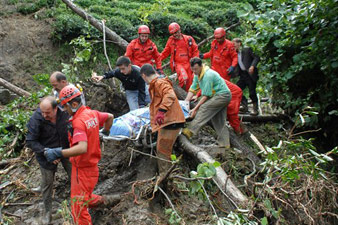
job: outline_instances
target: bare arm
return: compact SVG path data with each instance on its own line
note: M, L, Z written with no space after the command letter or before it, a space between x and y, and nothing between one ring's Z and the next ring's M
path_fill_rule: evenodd
M205 103L208 99L208 97L206 96L202 96L202 97L198 103L190 112L190 117L193 118L194 118L200 106Z
M190 101L194 95L192 92L188 92L187 97L186 95L185 101Z
M108 117L103 126L104 128L104 130L110 130L111 127L113 123L114 117L114 115L109 113L108 112Z
M80 141L75 145L70 148L62 150L62 155L67 158L67 157L71 157L76 156L83 154L87 152L87 147L88 145L86 141Z

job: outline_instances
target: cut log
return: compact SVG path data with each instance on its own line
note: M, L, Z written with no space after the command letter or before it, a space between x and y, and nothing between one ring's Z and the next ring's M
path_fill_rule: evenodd
M1 78L0 79L0 85L6 88L20 96L24 96L29 97L31 94L28 92L16 86L5 80Z
M248 198L237 188L228 176L221 167L217 167L216 170L215 180L224 191L228 194L231 199L239 205L244 206L246 206L248 202ZM184 150L185 151L189 154L193 156L203 163L206 162L210 163L214 163L215 161L207 152L200 148L192 144L184 135L180 135L178 139L179 142Z
M90 21L88 22L101 32L103 32L103 26L101 22L93 17L93 16L89 14L79 7L75 5L72 1L68 0L62 0L69 8L85 20ZM107 38L111 40L121 48L124 50L126 50L128 44L129 43L109 28L105 27L105 30Z

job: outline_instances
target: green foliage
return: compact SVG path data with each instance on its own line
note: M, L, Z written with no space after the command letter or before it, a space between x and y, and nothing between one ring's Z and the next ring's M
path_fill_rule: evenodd
M165 16L169 13L168 7L170 3L170 0L156 0L156 3L155 3L151 5L141 5L138 11L139 17L141 21L142 22L147 23L151 22L148 19L149 16L155 13L160 13Z
M30 0L23 0L25 1L20 1L20 2L17 7L18 12L19 12L25 15L30 14L36 12L42 8L45 7L50 6L52 5L54 1L50 0L40 0L36 1ZM16 3L17 4L19 2L12 1L12 3Z
M218 225L258 225L258 223L249 219L247 215L239 213L230 212L227 216L228 217L223 217L218 219L217 224Z
M172 209L170 208L165 210L165 215L169 215L170 216L168 221L169 223L170 224L175 225L179 225L181 224L182 218Z
M75 83L79 82L80 80L84 79L85 75L81 72L84 70L80 68L87 66L85 65L91 60L95 63L96 59L94 56L93 60L91 57L92 53L92 43L86 40L84 36L81 36L73 40L69 43L74 47L74 56L71 61L73 62L70 64L62 63L63 67L63 68L62 72L68 77L70 82ZM89 37L88 35L87 38Z
M251 40L252 44L258 46L264 58L263 68L266 78L267 87L273 94L273 103L277 106L279 106L291 113L300 112L302 108L309 106L318 107L319 113L317 122L313 123L313 127L319 126L325 128L324 135L328 136L332 140L331 147L338 144L336 138L338 131L330 124L337 124L338 117L328 113L338 108L338 93L337 89L338 81L338 46L336 43L336 25L338 21L338 5L336 0L323 0L309 1L305 0L293 1L287 1L271 0L262 2L258 6L258 10L254 16L253 10L248 14L246 19L254 23L256 34L255 40Z
M37 93L33 93L30 97L21 97L15 100L11 103L5 106L5 108L0 111L0 158L15 157L18 153L14 151L17 147L21 147L26 133L26 125L31 115L33 110L38 106L39 98L51 92L51 88L45 88ZM15 144L15 146L11 146L10 150L8 146L12 143L14 139L18 140Z
M189 193L193 195L196 195L200 198L198 199L203 199L205 198L205 194L202 188L202 186L205 182L207 180L203 179L199 180L199 178L204 178L211 179L216 173L216 168L220 166L220 163L216 161L213 163L207 163L207 162L199 164L197 167L197 172L195 171L191 171L190 174L191 178L194 178L198 179L196 181L192 181L190 182L190 186Z

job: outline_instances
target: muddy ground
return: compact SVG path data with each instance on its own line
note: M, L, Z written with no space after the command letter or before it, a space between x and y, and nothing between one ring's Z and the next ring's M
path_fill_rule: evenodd
M153 150L135 146L132 142L110 142L103 142L103 150L102 159L99 164L100 172L99 180L94 193L102 195L118 193L123 194L121 202L112 208L102 208L89 210L95 224L168 224L169 215L165 215L165 209L169 209L170 205L163 195L156 193L153 199L152 192L157 172L156 159L134 152L131 158L131 149L136 149L149 154ZM40 224L40 217L42 213L42 201L40 196L30 191L30 188L38 186L40 181L40 175L39 168L33 155L29 149L24 149L22 155L23 162L13 164L8 173L2 176L1 183L10 182L8 186L1 190L1 199L6 199L2 213L6 220L12 220L11 224ZM175 206L177 211L187 224L206 224L211 221L212 212L208 202L188 194L189 182L170 178L164 189ZM69 208L69 182L63 168L59 165L54 185L53 224L62 224L70 221ZM242 174L250 173L250 165L237 151L228 151L225 156L226 160L219 158L223 167L233 171L233 178L238 177L236 183L241 184ZM190 156L182 152L180 146L176 143L174 152L177 156L183 155L181 162L173 173L188 177L190 170L195 170L198 162ZM215 187L210 186L208 190L212 200L218 207L217 211L220 216L232 209ZM214 136L208 134L211 128L206 126L202 131L199 137L193 140L197 146L200 142L200 147L209 148L211 152L215 142ZM232 166L241 169L234 171L229 164L232 160L238 163Z

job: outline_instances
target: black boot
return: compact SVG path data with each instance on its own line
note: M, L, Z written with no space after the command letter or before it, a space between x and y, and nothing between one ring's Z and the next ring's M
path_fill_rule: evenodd
M253 112L250 113L251 115L256 116L259 114L258 108L258 104L259 103L255 102L253 104Z

